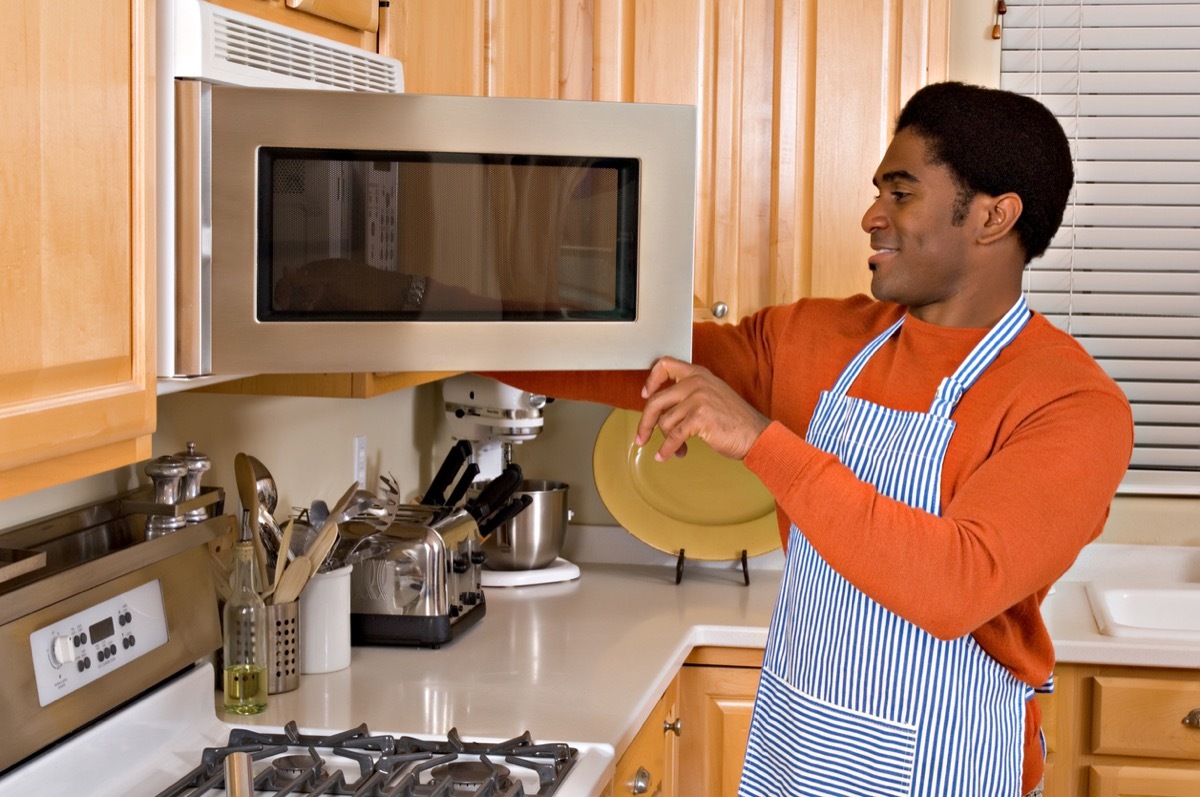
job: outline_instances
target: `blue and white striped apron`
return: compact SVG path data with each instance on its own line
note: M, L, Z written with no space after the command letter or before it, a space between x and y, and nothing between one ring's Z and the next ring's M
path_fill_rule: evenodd
M1021 786L1025 702L1033 692L989 656L970 636L943 642L875 602L827 565L793 524L779 598L772 617L739 797L900 797L1019 797ZM942 462L956 423L949 418L962 395L1025 325L1030 315L1023 296L940 386L928 413L897 411L846 394L870 357L903 325L903 317L855 356L830 391L823 391L806 435L810 444L834 454L862 480L875 485L880 493L939 515Z

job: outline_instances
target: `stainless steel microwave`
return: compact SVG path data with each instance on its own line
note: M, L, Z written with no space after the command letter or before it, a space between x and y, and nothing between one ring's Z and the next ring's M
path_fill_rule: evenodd
M177 76L174 82L174 225L170 268L166 339L160 336L160 376L351 371L434 371L500 369L598 369L647 367L658 355L690 356L696 143L696 110L690 106L440 96L237 86Z

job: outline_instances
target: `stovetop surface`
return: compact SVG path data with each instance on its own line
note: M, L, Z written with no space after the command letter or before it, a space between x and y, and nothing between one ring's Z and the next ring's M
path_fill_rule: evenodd
M213 712L213 668L205 662L0 775L0 797L53 794L84 794L99 797L223 795L224 755L231 749L250 753L254 759L255 795L312 794L405 797L587 797L596 792L592 787L611 758L611 749L604 745L535 742L527 732L511 739L475 739L452 729L445 737L409 736L359 727L335 731L301 728L290 722L285 728L239 726L236 716L223 720ZM585 787L575 788L571 777L582 768ZM381 774L363 768L368 758L378 768ZM282 758L282 768L271 763Z

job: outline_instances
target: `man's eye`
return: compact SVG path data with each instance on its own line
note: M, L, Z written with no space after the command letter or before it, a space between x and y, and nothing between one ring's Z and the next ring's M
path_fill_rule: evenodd
M901 191L894 191L890 192L893 199L898 202L903 201L911 195L909 193Z

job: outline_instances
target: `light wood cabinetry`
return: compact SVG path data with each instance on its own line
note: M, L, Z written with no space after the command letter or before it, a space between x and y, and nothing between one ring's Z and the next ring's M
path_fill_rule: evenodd
M457 372L418 372L384 373L269 374L228 381L195 389L195 392L254 395L295 396L330 398L368 398L438 380L452 375Z
M1053 729L1052 768L1048 769L1046 797L1177 797L1200 794L1200 727L1182 721L1200 706L1200 671L1151 668L1061 664L1057 671L1053 721L1046 724Z
M633 795L649 795L653 797L672 797L691 793L676 789L677 748L676 741L679 734L679 684L676 678L666 690L633 740L617 762L611 788L613 797L629 797Z
M33 0L5 4L5 23L0 29L0 79L6 112L0 120L0 148L7 162L0 186L0 287L0 500L147 459L155 420L153 277L154 227L153 3L140 0L116 4L85 3L65 14L61 6Z
M679 793L691 797L736 797L749 733L751 713L760 677L763 653L762 649L745 649L701 647L692 652L680 673L680 716L682 731L680 742Z
M764 306L808 295L845 295L868 288L867 240L858 223L874 193L869 178L886 147L892 120L904 100L922 84L946 77L949 0L893 0L885 4L823 0L563 0L544 3L486 3L481 0L392 0L379 47L404 62L407 88L410 92L696 104L699 114L695 297L704 308L724 302L731 321Z

